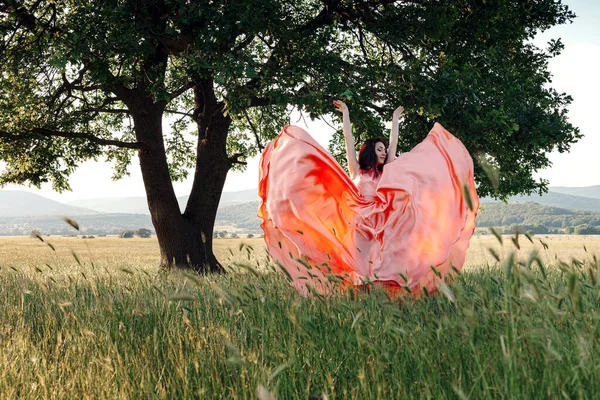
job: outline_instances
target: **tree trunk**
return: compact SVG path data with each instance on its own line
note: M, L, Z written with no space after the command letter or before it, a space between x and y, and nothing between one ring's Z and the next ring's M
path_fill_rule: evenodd
M215 95L212 81L208 79L199 81L194 88L195 100L195 111L194 116L198 126L198 139L196 165L193 184L183 217L199 231L200 235L205 238L203 251L209 257L208 262L211 271L220 271L222 267L214 256L212 248L214 227L218 206L226 177L232 163L227 155L226 146L227 136L231 123L231 119L223 115L224 103L218 102Z
M163 110L158 106L144 107L144 113L133 113L136 135L142 146L139 152L140 165L147 197L148 205L160 248L162 268L169 269L174 267L192 269L200 273L215 272L225 272L213 254L212 245L213 224L220 196L220 192L214 204L216 187L222 189L227 170L219 169L218 179L205 171L200 171L200 175L207 174L201 184L205 184L211 189L207 192L212 194L211 201L206 214L201 209L199 212L182 214L180 210L169 173L162 131L162 120ZM195 182L191 193L197 192L198 182ZM209 153L202 156L211 159ZM202 190L201 198L205 198L205 194Z

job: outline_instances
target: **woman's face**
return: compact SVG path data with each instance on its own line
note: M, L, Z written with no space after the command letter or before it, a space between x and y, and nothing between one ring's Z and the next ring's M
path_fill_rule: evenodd
M375 149L377 160L378 165L380 164L384 164L387 156L387 152L384 143L380 142L379 142L375 144Z

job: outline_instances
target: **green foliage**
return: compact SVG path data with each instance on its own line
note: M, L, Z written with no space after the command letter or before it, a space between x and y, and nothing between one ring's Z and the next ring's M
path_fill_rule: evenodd
M600 233L600 224L596 226L592 226L585 224L577 226L573 229L575 234L586 235L599 235Z
M249 202L246 203L227 206L220 208L217 213L217 221L221 221L230 224L234 224L237 228L255 232L261 232L260 226L261 220L257 217L256 212L259 206L259 202Z
M141 228L135 231L135 235L141 238L150 238L152 235L152 231L148 229L144 228Z
M129 230L125 230L121 232L120 232L118 236L120 238L133 238L135 235L135 231Z
M442 2L430 0L418 2L315 0L293 1L270 0L194 1L43 1L4 2L0 7L0 159L7 164L0 183L29 183L37 186L49 181L57 191L69 189L68 177L83 160L105 158L115 163L115 179L125 175L134 149L144 144L145 111L156 111L179 118L162 134L171 179L184 179L195 162L189 126L210 127L210 115L202 115L202 106L192 93L202 82L208 83L229 126L228 154L241 153L240 160L257 153L289 120L289 111L296 108L315 118L332 113L332 99L345 98L353 117L357 141L382 133L394 107L404 104L407 116L400 129L400 147L404 152L423 139L434 121L440 121L464 142L473 155L485 154L486 163L498 170L498 180L488 180L483 166L475 165L480 194L507 195L546 188L546 181L535 182L532 173L549 165L547 155L551 150L566 151L581 135L566 119L566 109L572 98L551 88L547 62L563 48L559 40L551 42L546 50L527 43L535 33L572 20L575 16L557 0L541 0L531 7L523 7L517 2ZM330 147L341 161L341 138L338 133Z
M557 192L553 190L550 190L542 195L536 194L512 196L504 200L509 203L530 203L532 202L564 209L571 209L597 212L600 212L600 198L595 198L572 195ZM490 198L482 198L482 203L490 202Z
M512 224L503 230L503 233L508 234L514 234L518 232L519 234L523 234L527 233L532 234L545 234L552 233L546 226L537 224L535 225Z
M216 238L227 238L229 233L227 231L223 230L224 231L216 231L213 233L213 237Z
M546 233L542 227L548 228L548 229L573 227L584 224L596 227L600 225L600 213L587 211L571 210L555 207L541 205L533 202L525 203L483 203L477 217L477 227L514 226L518 226L526 227L526 230L533 230L537 233ZM515 230L512 227L511 232Z

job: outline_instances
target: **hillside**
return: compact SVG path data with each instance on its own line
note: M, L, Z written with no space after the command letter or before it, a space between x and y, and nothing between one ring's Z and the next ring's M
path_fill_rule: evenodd
M146 197L140 196L133 196L131 197L95 198L78 200L67 202L66 204L92 209L98 212L103 213L145 214L149 215L148 207Z
M586 197L576 195L554 192L552 191L541 196L537 195L523 196L516 196L509 198L509 203L526 202L535 202L540 204L568 209L576 209L589 211L600 212L600 198ZM128 197L126 198L92 199L78 201L69 203L78 206L90 208L101 212L112 213L122 213L149 214L145 197ZM258 202L259 198L256 189L236 192L224 192L221 197L220 206L221 208L233 205L244 205L253 202ZM180 196L178 201L182 210L185 208L189 196ZM497 200L485 198L481 202L496 202ZM590 193L592 196L594 193L587 190L583 190L582 193ZM587 189L589 188L568 188L571 189Z
M600 212L600 198L591 198L555 192L550 191L541 196L536 194L527 196L513 196L508 199L508 203L529 203L534 202L543 205L552 206L567 209L590 211L596 212ZM497 200L489 198L482 198L480 202L484 203L497 202Z
M128 229L134 230L140 228L154 229L149 215L143 214L101 214L72 216L79 225L83 234L117 234L123 230ZM63 218L59 216L0 216L0 235L27 235L34 229L46 234L63 235L77 233L74 229L64 222ZM260 233L260 222L257 216L258 202L251 202L243 204L220 207L217 214L216 227L223 226L235 226L239 232Z
M593 198L600 199L600 185L594 185L596 186L580 187L550 187L548 191L554 192L572 195Z
M258 218L257 213L259 205L258 201L223 207L218 208L216 220L216 225L234 225L239 229L253 233L261 233L260 224L261 220Z
M570 210L557 207L547 206L531 202L525 203L506 204L501 202L495 203L486 203L481 206L477 218L477 226L481 227L498 226L508 226L513 224L538 225L543 225L547 227L562 228L586 224L594 226L600 226L600 213L588 211Z
M505 231L514 231L519 225L525 230L529 230L538 233L559 233L564 232L569 233L596 234L600 233L600 213L588 211L572 210L538 204L532 202L507 204L499 202L496 203L485 203L481 205L477 218L477 228L492 227L501 227Z
M241 204L259 201L258 189L251 189L247 190L230 192L223 192L221 196L220 202L220 206L226 206L236 204ZM178 200L181 205L185 206L189 197L188 195L184 196L178 197Z
M142 228L153 229L150 217L146 215L134 214L99 214L97 215L78 216L73 218L80 225L80 233L85 234L102 234L115 235L126 229L136 230ZM61 235L77 234L78 232L64 221L62 218L53 216L39 216L35 217L0 217L0 235L9 235L13 236L22 235L27 235L33 230L38 230L44 234Z
M146 197L140 196L135 197L122 197L100 198L82 199L69 202L66 204L92 209L104 213L149 214ZM254 201L258 201L257 189L232 192L223 192L220 201L220 207L237 204L241 204ZM189 196L178 196L178 202L182 211L185 209Z
M483 203L478 214L477 223L477 228L501 227L505 230L514 229L515 225L524 226L528 230L537 231L541 233L558 230L563 231L573 231L577 227L600 227L600 213L588 211L572 210L538 204L532 202L507 204L500 202ZM117 234L123 230L145 228L153 230L152 224L149 216L140 214L98 214L74 217L81 227L81 233L88 234ZM0 235L27 235L31 230L35 229L47 234L73 234L77 232L68 225L59 217L37 216L24 216L20 217L0 217ZM224 226L235 227L238 232L247 233L261 233L260 220L257 216L259 201L220 207L217 214L216 229L220 230Z
M20 191L0 191L0 235L18 235L27 234L33 229L52 234L71 234L75 231L63 222L62 216L73 217L82 226L82 233L93 234L116 234L125 229L152 228L151 222L144 197L134 197L103 199L91 199L65 204L50 200L31 193ZM492 226L513 229L517 225L523 225L534 231L568 231L578 227L580 232L587 226L600 229L600 198L585 197L557 192L550 192L542 196L516 196L509 199L509 204L495 201L491 199L483 199L477 222L478 228L486 228ZM237 192L224 192L218 211L215 226L216 230L229 230L233 228L239 233L261 233L260 221L256 214L259 204L256 189ZM581 189L581 193L594 195L594 187L566 189ZM180 204L185 204L187 196L179 198ZM72 204L85 205L89 208L77 207Z
M477 219L477 227L483 228L488 227L503 227L508 228L515 225L522 225L530 227L542 226L550 230L563 230L568 227L574 227L585 225L600 227L600 213L588 211L572 210L539 204L534 202L506 204L502 202L490 202L482 204ZM260 220L256 215L259 203L253 202L219 209L217 217L217 225L235 225L239 228L253 232L260 232Z
M46 198L29 192L21 191L0 191L0 217L21 216L35 216L58 215L68 215L70 216L99 214L96 210L90 209L65 204L55 201Z

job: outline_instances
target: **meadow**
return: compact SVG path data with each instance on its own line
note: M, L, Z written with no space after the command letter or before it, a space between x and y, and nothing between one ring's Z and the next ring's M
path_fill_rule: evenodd
M381 290L346 292L328 298L299 296L268 261L262 239L216 239L214 250L230 271L227 275L203 277L179 271L167 272L157 270L158 248L155 239L80 238L52 237L46 238L0 237L0 398L149 398L370 399L405 398L468 399L491 398L597 398L600 391L599 261L600 237L552 236L517 237L473 236L467 262L461 274L439 294L431 297L394 299Z

